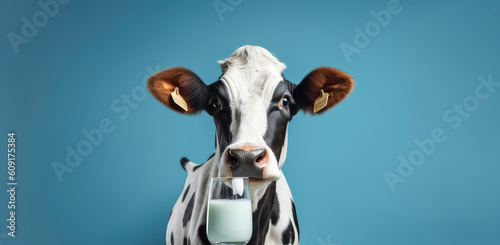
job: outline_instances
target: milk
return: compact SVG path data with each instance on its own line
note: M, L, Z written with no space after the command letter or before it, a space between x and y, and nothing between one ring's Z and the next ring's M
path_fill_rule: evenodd
M213 243L222 242L245 242L251 239L252 233L252 212L250 200L245 199L235 200L223 200L218 199L214 200L209 200L209 205L207 229L207 234L209 241Z

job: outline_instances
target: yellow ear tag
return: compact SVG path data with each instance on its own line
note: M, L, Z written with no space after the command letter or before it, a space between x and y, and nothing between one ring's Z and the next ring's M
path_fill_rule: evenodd
M315 101L314 106L313 113L316 113L327 106L328 98L329 98L329 94L328 93L324 93L323 89L321 89L321 94Z
M179 92L179 88L177 86L174 91L171 94L173 101L179 106L186 111L188 111L188 107L186 102L182 97Z

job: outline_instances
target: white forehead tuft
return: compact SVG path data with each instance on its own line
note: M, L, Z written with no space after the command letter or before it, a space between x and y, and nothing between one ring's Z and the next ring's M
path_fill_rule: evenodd
M271 99L273 92L279 82L282 81L282 73L286 68L285 64L281 62L268 51L262 47L246 45L239 48L228 58L219 62L223 75L220 79L228 90L231 102L236 102L239 100L251 99L249 97L253 95L257 95L263 99L265 104Z
M224 73L231 67L242 69L262 70L265 69L273 70L280 74L286 69L286 65L280 61L275 57L267 50L258 46L254 46L246 45L239 48L228 58L219 62L222 72Z

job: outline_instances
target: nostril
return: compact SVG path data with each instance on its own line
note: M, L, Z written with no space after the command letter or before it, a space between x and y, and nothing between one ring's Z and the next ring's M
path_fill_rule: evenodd
M256 163L260 163L264 160L266 153L265 149L257 149L259 150L255 150L254 152L256 156L255 164Z
M234 152L234 150L229 150L228 159L228 163L235 166L239 164L239 159L237 153Z
M258 163L262 161L263 157L262 155L260 156L256 159L256 163Z

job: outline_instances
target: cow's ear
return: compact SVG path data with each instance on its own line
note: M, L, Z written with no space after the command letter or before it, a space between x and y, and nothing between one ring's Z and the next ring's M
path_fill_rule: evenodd
M311 72L294 88L293 97L298 108L306 112L320 114L330 109L348 96L348 94L354 89L354 81L350 75L338 69L330 67L320 67ZM328 99L321 101L321 98L326 98L326 94L328 94ZM315 105L317 110L315 112Z
M170 68L157 73L148 79L148 88L155 98L168 107L180 113L187 114L192 114L197 113L205 109L207 102L208 104L209 93L208 88L196 74L186 68L178 67Z

